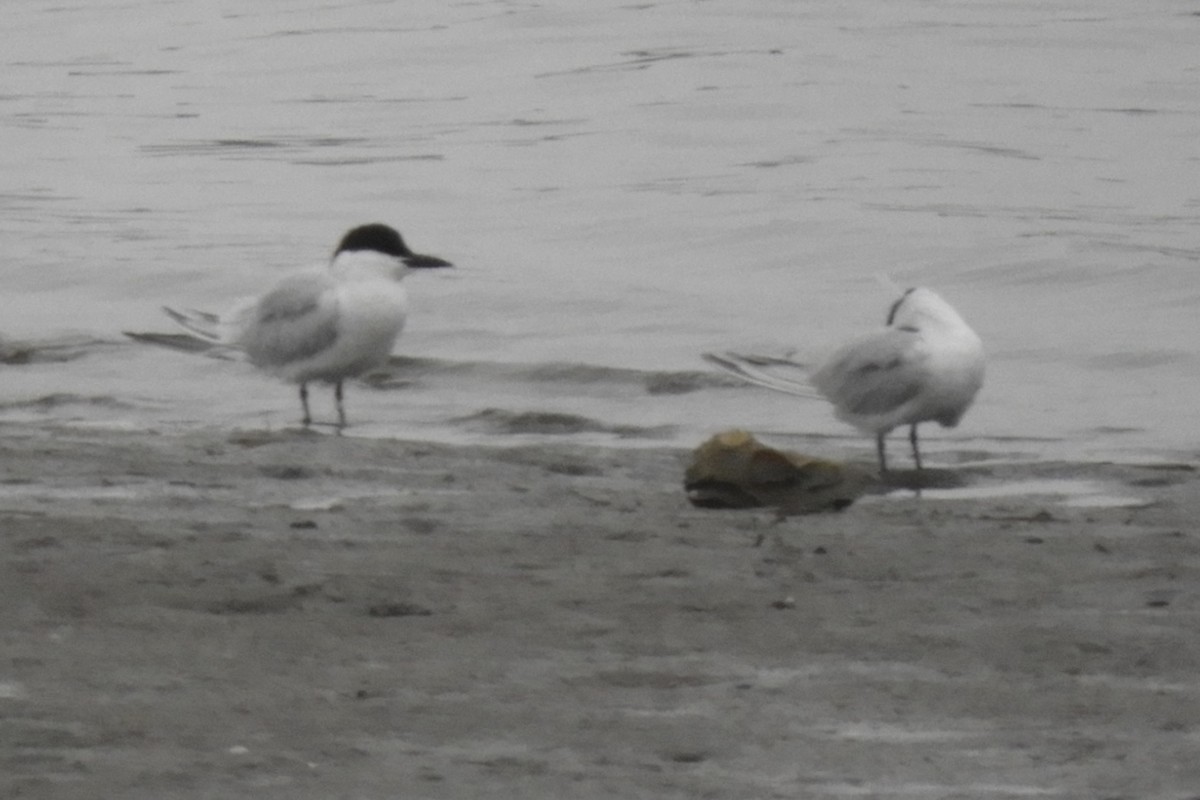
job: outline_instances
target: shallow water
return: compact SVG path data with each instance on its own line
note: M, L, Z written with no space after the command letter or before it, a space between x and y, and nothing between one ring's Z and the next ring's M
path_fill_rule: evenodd
M1200 68L1194 59L1200 16L1172 2L821 3L765 2L590 3L262 2L244 10L152 1L70 5L24 0L7 7L0 117L0 224L6 244L0 335L45 343L74 332L85 342L67 359L5 366L0 419L58 417L100 424L285 426L298 416L293 392L239 365L120 342L122 330L168 330L160 304L220 308L296 267L323 260L346 227L374 219L396 224L415 247L456 261L453 273L411 276L412 317L397 352L428 359L379 390L351 388L348 401L357 434L507 440L567 435L628 444L694 440L725 426L817 435L816 445L869 455L871 447L820 404L697 380L703 350L756 347L816 353L881 321L890 300L873 276L938 288L981 333L990 354L986 388L957 431L924 430L932 451L1002 452L1027 457L1103 457L1200 448L1200 289L1196 216L1200 203Z

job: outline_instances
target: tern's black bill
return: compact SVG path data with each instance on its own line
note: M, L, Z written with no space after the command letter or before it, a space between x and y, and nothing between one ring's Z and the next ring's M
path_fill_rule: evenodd
M403 258L405 264L411 268L436 268L453 267L452 263L436 256L417 254L411 254Z

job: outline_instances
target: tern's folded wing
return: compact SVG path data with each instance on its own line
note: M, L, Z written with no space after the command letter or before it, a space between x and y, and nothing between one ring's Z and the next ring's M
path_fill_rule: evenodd
M888 414L911 400L919 394L926 382L926 357L918 334L894 329L890 329L858 339L839 349L812 376L812 382L840 411L855 415L869 415Z
M338 336L338 310L336 286L332 279L324 275L302 274L286 279L259 300L245 316L239 340L252 362L261 367L279 367L312 357L329 347Z

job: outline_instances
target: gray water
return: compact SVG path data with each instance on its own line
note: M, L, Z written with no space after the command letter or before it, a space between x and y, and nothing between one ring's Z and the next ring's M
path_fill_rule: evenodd
M1037 458L1190 454L1200 447L1200 277L1200 58L1200 14L1181 2L824 2L713 0L698 2L261 2L234 4L148 1L73 3L20 0L5 5L0 98L0 219L5 247L0 336L33 345L1 368L0 420L51 419L127 427L291 425L298 414L293 391L235 363L132 344L121 331L168 331L161 304L220 309L298 267L323 261L346 227L378 219L400 228L414 248L454 260L458 270L409 277L412 314L397 354L424 360L401 363L382 387L350 389L354 433L491 441L566 436L627 444L694 441L726 426L833 438L823 448L870 455L869 443L834 419L826 405L706 381L701 351L746 347L816 354L882 321L891 299L873 276L937 288L974 325L990 352L986 387L958 430L928 430L930 449Z

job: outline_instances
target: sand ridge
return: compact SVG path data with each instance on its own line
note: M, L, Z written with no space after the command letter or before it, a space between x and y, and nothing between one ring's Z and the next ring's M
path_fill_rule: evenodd
M687 453L673 448L628 450L570 445L460 446L283 432L118 431L51 425L5 426L0 545L0 794L11 797L203 798L730 797L1183 797L1200 785L1196 624L1199 611L1196 470L1189 464L993 464L964 470L971 486L1069 478L1100 482L1139 501L1131 506L1074 507L1049 497L867 499L844 511L775 521L766 512L694 510L681 489Z

